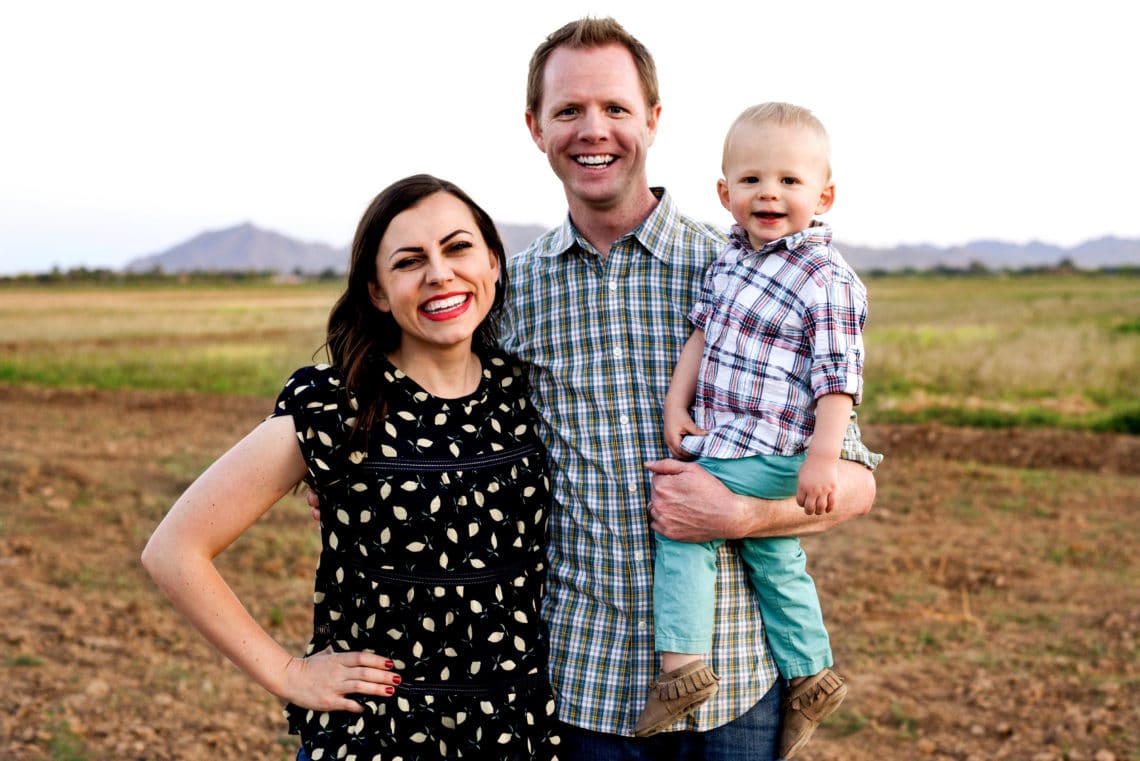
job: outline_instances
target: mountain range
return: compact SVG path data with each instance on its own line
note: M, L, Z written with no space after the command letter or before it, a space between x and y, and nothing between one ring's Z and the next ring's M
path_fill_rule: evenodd
M349 246L337 248L325 243L300 241L274 231L262 229L248 222L230 228L204 232L164 251L130 260L124 268L129 272L143 272L159 269L168 273L202 271L222 272L235 271L255 271L283 273L317 274L331 272L344 273L349 261ZM523 251L545 229L537 225L501 225L497 228L509 255Z
M1039 242L1016 244L993 240L978 240L959 246L942 248L931 245L905 245L885 249L835 243L849 263L859 272L914 270L921 271L939 268L964 269L980 266L994 271L1054 266L1064 262L1086 269L1140 266L1140 240L1105 237L1068 248ZM126 271L143 272L158 269L168 273L199 271L265 271L286 274L344 273L349 257L348 247L337 248L325 243L300 241L282 234L245 223L230 228L204 232L167 250L134 259L125 266ZM509 255L522 251L545 229L541 226L500 224L498 228Z

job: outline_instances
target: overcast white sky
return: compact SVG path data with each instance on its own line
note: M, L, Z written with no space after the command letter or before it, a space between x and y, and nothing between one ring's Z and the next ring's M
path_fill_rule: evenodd
M422 170L457 181L500 222L554 225L566 214L563 192L524 129L525 68L535 46L557 26L583 15L613 15L648 46L658 61L664 111L649 163L650 182L667 186L688 214L720 225L729 219L714 195L724 130L744 106L767 100L789 100L813 108L832 132L837 203L827 217L840 241L870 245L927 242L945 246L980 238L1072 244L1107 235L1140 237L1136 184L1140 169L1136 26L1121 16L1128 3L996 0L749 2L654 3L643 0L524 2L295 2L291 0L156 2L35 0L2 4L0 28L0 272L33 272L84 265L118 267L135 257L164 250L202 232L248 221L302 239L346 245L364 206L383 185Z

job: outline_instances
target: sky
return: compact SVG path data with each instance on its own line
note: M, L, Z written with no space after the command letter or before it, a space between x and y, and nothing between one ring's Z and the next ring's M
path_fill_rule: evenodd
M650 49L658 64L663 112L648 164L650 184L665 186L688 215L719 225L731 221L715 195L723 136L732 119L749 104L780 99L812 108L831 132L837 201L825 217L840 242L873 246L925 243L946 247L981 238L1071 246L1103 236L1140 237L1136 182L1140 175L1140 101L1134 93L1140 58L1125 3L994 0L747 2L652 3L644 0L525 2L218 0L168 2L36 0L2 4L0 19L0 275L84 266L119 268L135 257L161 252L198 234L247 222L303 240L346 246L366 205L385 185L410 173L429 172L458 183L499 222L553 226L565 218L565 195L524 127L525 74L531 52L549 32L581 16L613 16Z

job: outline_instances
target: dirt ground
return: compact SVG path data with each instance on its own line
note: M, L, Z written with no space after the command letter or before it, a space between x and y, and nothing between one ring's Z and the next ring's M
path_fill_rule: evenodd
M1050 431L990 431L864 424L865 439L888 457L878 476L879 496L871 515L804 542L821 595L839 667L851 681L850 697L800 757L807 761L899 759L1124 761L1140 759L1140 561L1140 438ZM0 415L5 444L0 453L0 487L7 496L0 511L0 755L8 759L288 759L295 744L284 730L279 703L210 650L155 591L137 561L146 537L179 492L215 457L269 411L267 400L165 393L60 391L0 385ZM318 538L302 499L288 498L219 560L250 610L287 646L299 652L308 635L310 585Z

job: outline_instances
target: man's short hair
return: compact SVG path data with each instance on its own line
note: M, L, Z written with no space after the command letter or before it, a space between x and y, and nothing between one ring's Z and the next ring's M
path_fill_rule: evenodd
M595 18L586 17L569 23L549 35L543 43L534 51L530 63L527 82L526 111L532 115L539 116L543 94L543 80L546 63L551 54L560 46L574 49L595 48L611 45L620 45L629 51L636 66L648 109L658 106L660 97L655 63L647 48L611 17Z

